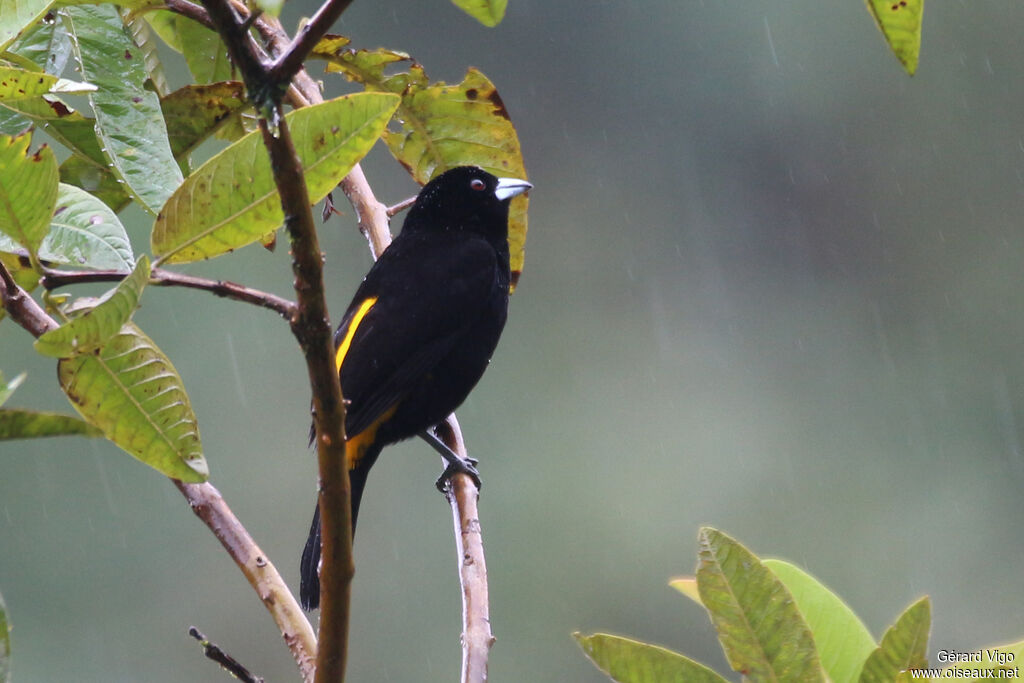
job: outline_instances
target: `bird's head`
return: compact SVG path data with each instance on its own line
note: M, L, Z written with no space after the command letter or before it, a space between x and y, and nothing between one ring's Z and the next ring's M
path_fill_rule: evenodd
M461 166L446 171L433 179L422 188L405 221L403 230L438 230L442 231L467 230L478 232L489 238L506 239L509 205L511 198L533 188L528 181L512 178L499 178L477 167Z

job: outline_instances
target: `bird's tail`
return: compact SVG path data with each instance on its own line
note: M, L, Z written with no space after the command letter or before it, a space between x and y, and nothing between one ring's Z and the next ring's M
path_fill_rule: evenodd
M321 529L319 504L315 508L307 540L302 555L300 565L300 601L303 608L309 611L318 608L320 599L319 567L321 556ZM351 511L352 531L354 536L359 508L368 473L381 451L380 447L371 445L358 461L356 468L349 471L351 494ZM346 461L352 461L346 457Z

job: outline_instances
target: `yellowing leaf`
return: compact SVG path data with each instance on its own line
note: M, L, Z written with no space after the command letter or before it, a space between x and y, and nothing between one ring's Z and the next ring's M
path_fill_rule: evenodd
M909 75L913 76L917 69L920 49L922 19L923 15L923 0L867 0L867 7L890 47Z
M138 327L129 322L95 354L80 355L58 362L58 376L61 386L74 407L86 421L102 430L105 436L130 454L167 476L187 482L201 482L207 478L208 470L202 451L197 422L180 377L168 358Z
M8 66L0 65L0 101L6 102L35 97L49 93L93 92L97 88L91 84L79 83L41 72L35 72Z
M5 440L74 435L79 435L93 437L102 436L102 431L95 427L75 417L49 412L44 412L19 409L0 409L0 440Z
M34 254L46 234L57 197L58 183L57 163L52 150L44 145L35 154L27 154L31 135L27 132L14 137L0 136L0 231Z
M385 140L394 157L407 168L417 182L424 184L437 175L455 166L468 165L478 166L499 177L527 178L517 134L495 86L484 74L471 67L461 83L450 86L442 82L430 84L422 68L403 53L389 50L357 51L339 48L331 52L323 42L315 56L329 60L328 71L339 71L351 80L364 84L368 90L401 94L402 100L395 117L397 126L385 133ZM520 195L512 199L509 220L509 243L513 290L522 270L527 227L528 196ZM410 62L408 71L387 75L388 67L406 61Z
M669 585L699 605L702 605L696 578L694 577L680 577L669 582Z
M455 5L487 27L493 27L500 23L505 14L507 4L507 0L452 0Z
M260 132L254 132L228 147L194 171L168 201L155 222L151 238L152 249L159 262L188 262L216 256L259 240L280 226L284 218L265 147ZM321 200L372 147L398 104L397 96L377 93L362 93L342 97L291 112L286 118L302 165L311 203Z
M576 633L574 637L589 659L600 669L618 683L727 683L726 679L707 667L668 649L609 634L597 634L586 636Z

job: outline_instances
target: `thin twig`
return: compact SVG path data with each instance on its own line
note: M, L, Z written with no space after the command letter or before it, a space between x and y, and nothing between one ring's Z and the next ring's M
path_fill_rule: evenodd
M304 61L313 48L350 4L352 0L327 0L307 23L300 29L299 33L283 53L278 56L268 70L269 76L277 82L290 82L293 76L303 68Z
M189 484L171 480L189 503L192 510L214 534L238 566L280 628L284 640L298 665L304 681L312 682L317 650L316 636L309 622L279 573L230 509L217 489L211 483Z
M248 303L274 311L289 321L297 311L295 303L282 297L224 280L213 280L179 273L160 268L153 268L150 275L150 284L158 286L181 287L209 291L217 296ZM94 282L117 282L123 280L128 273L112 270L78 271L46 270L42 280L43 287L53 289L67 285Z
M387 208L386 212L388 217L391 218L403 211L411 207L416 202L416 196L412 196L393 205Z
M488 661L490 649L495 640L490 628L487 572L482 540L482 533L477 506L479 492L469 475L459 473L449 481L447 495L452 511L463 605L462 666L462 683L481 683L488 680ZM437 435L451 450L464 459L468 457L457 418L453 414L435 430Z
M190 626L188 631L189 635L199 642L203 649L203 653L207 658L216 663L235 678L245 683L264 683L264 679L253 674L216 644L210 641L194 626Z

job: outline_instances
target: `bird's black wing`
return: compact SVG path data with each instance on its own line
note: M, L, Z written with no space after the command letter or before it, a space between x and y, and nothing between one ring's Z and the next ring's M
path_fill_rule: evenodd
M368 274L353 300L336 335L343 395L346 402L346 431L350 436L358 434L378 420L392 407L450 351L473 324L487 311L499 281L499 265L497 253L485 240L456 235L439 241L436 234L429 240L416 235L401 235L384 253Z

